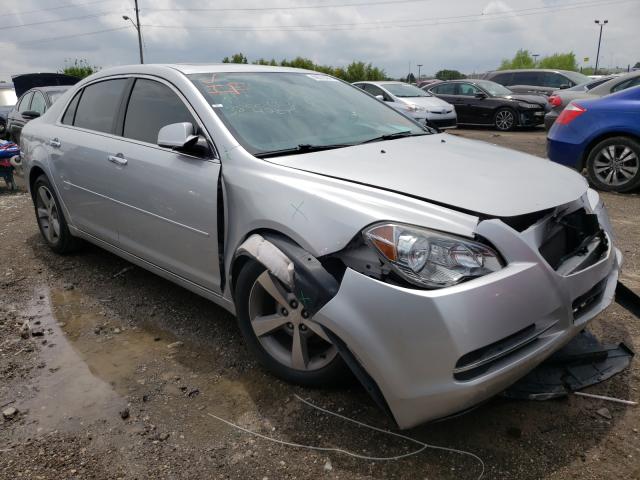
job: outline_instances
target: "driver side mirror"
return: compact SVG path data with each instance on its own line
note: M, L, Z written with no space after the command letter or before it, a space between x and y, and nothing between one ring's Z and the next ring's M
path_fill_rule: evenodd
M385 99L383 95L376 95L375 98L381 101L385 101Z
M192 146L198 142L199 136L194 134L194 129L192 124L188 122L182 122L164 126L159 130L157 142L159 146L178 150L188 148Z
M487 98L487 94L483 92L479 92L475 93L475 98L479 99L483 99Z
M562 89L566 89L570 87L570 84L566 83L562 84L561 84L559 88Z
M27 119L32 119L37 118L41 115L39 112L31 110L28 110L21 113L22 116Z

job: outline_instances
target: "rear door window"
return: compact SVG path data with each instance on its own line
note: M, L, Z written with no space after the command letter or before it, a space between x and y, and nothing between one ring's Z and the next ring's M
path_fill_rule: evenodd
M107 133L113 133L115 122L120 105L122 95L125 89L127 83L127 79L116 79L98 82L85 87L80 100L78 104L75 116L74 126Z
M513 74L514 78L512 84L514 85L527 85L538 86L542 85L542 79L539 72L531 72L525 71L527 72L517 72Z
M35 91L31 104L30 110L43 114L46 109L46 102L44 97L41 92Z
M74 118L78 103L82 92L78 92L69 104L65 113L62 119L62 123L66 125L73 125Z
M456 94L456 90L457 84L456 84L450 83L452 84L441 84L434 87L430 90L432 92L436 94L447 95L454 95Z
M129 138L157 145L158 132L164 126L175 123L190 122L197 129L197 123L184 103L171 88L159 82L145 79L137 79L135 83L129 100L125 117L123 136Z
M32 97L33 97L33 92L29 92L22 97L18 106L18 111L21 113L25 111L29 110L30 105Z
M502 86L514 85L513 78L513 73L500 73L489 79L495 82L504 85Z

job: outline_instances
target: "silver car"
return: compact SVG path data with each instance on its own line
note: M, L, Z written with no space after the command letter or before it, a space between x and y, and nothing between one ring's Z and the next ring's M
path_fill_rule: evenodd
M464 410L502 391L566 343L612 302L621 260L602 201L578 173L546 160L427 129L354 87L329 76L305 70L247 65L137 65L104 69L69 89L44 115L26 124L21 137L26 176L41 234L54 252L67 253L83 238L207 298L235 314L246 343L265 368L284 379L304 385L324 385L340 378L349 367L402 429Z
M397 110L423 124L442 129L457 127L457 114L454 106L426 91L408 83L390 81L378 82L355 82L354 85L364 90Z

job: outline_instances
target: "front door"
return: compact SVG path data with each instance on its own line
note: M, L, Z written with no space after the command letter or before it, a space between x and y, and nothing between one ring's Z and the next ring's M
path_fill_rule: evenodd
M161 82L139 77L133 86L126 109L121 138L113 143L109 154L113 160L111 164L119 183L116 208L118 212L118 243L121 248L160 267L213 291L220 292L220 278L217 231L218 180L220 173L220 162L210 154L187 154L156 146L159 129L171 123L192 122L196 131L202 131L192 112L173 88Z

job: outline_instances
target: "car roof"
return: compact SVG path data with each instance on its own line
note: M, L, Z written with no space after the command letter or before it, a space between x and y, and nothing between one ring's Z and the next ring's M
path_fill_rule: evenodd
M531 69L517 69L501 70L489 72L489 74L507 73L522 72L542 72L565 73L577 73L569 71L560 69L543 69L533 68Z

